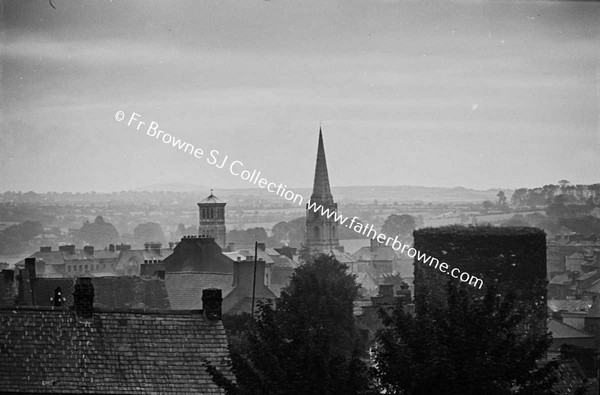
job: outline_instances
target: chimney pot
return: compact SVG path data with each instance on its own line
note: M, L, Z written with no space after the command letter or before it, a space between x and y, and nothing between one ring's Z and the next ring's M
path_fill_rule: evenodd
M222 291L219 289L213 288L202 290L203 315L206 319L210 321L217 321L221 319L222 311Z

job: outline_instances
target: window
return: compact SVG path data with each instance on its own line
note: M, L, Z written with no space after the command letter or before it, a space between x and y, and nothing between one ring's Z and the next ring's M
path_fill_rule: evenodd
M86 263L85 267L85 271L89 270L88 269L88 265Z

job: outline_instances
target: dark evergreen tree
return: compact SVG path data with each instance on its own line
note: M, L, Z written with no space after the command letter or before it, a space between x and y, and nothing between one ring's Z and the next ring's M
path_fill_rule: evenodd
M492 288L482 298L474 298L468 291L465 285L457 285L450 282L447 289L448 301L446 306L432 305L427 295L421 295L416 302L416 315L406 312L400 301L390 312L380 311L384 326L377 334L377 346L374 353L375 366L373 372L381 386L388 394L427 395L477 394L496 395L521 394L550 394L555 378L556 363L552 362L540 368L536 363L544 354L551 342L551 337L545 332L545 328L534 328L526 325L527 316L516 307L514 296L510 294L501 300Z
M218 384L230 393L267 395L272 394L369 394L374 393L371 389L367 366L363 360L366 343L366 338L356 326L353 314L353 302L359 292L353 276L346 272L347 267L330 256L322 254L299 267L274 307L269 304L261 304L257 316L242 337L230 346L233 368L237 381L235 385L227 382L213 369L209 369Z

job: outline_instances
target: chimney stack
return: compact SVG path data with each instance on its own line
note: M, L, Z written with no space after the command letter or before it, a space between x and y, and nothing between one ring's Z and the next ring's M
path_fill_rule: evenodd
M111 252L115 252L115 245L113 244L109 244L109 251Z
M202 291L203 314L206 320L213 321L217 321L221 319L222 311L222 292L220 289L210 288Z
M380 244L376 239L372 238L370 240L370 250L371 252L375 252L380 245Z
M84 246L84 248L83 249L85 254L92 255L94 254L94 246Z
M94 288L90 277L79 277L75 285L73 294L75 311L78 316L85 319L91 319L93 315Z
M250 296L252 295L252 291L254 279L254 260L239 261L235 261L233 264L234 268L233 282L233 286L238 289L243 295ZM256 263L256 284L264 283L265 275L265 260L259 259Z
M64 246L59 246L59 251L68 253L69 254L74 254L75 252L75 245L62 245Z
M392 284L380 284L379 287L379 296L384 297L393 297L394 295L394 285Z
M118 251L126 251L131 250L131 246L130 244L126 244L120 243L122 244L118 245L115 246L117 252Z
M25 258L25 268L28 272L30 280L36 278L36 258Z
M44 246L40 247L40 252L51 252L52 247L50 246Z
M260 249L262 251L266 251L266 243L257 243L258 249Z

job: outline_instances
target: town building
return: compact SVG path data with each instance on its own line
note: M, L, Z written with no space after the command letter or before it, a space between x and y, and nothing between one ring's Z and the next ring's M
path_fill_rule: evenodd
M266 264L264 259L259 256L256 263L256 275L254 275L254 255L235 254L235 260L223 253L220 247L212 237L188 236L182 239L175 248L173 254L165 260L165 280L171 309L188 309L198 303L203 290L213 288L221 289L223 297L223 313L236 314L244 312L251 312L253 295L256 303L263 301L274 300L278 297L266 286L269 280L266 275Z
M129 394L151 393L172 394L194 393L203 394L224 394L223 390L216 385L207 371L207 366L212 366L229 379L233 379L228 352L227 338L221 319L221 294L219 290L205 290L202 295L203 309L179 311L124 309L101 309L94 305L96 291L90 278L79 278L73 290L73 307L60 306L46 307L34 306L0 308L0 332L2 339L0 357L0 393L27 392L41 394L57 393L66 394L96 393Z

